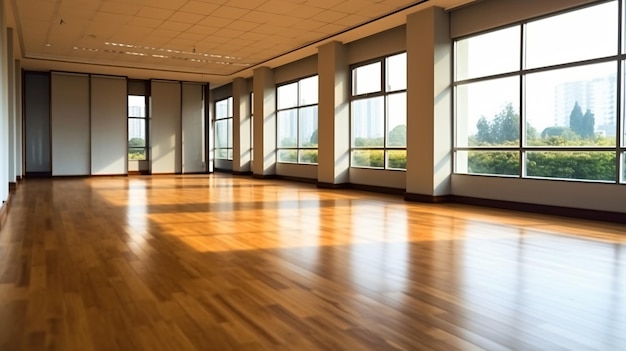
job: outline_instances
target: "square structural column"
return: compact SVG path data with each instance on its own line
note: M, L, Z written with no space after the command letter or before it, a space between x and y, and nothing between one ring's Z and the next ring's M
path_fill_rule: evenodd
M248 90L248 80L239 77L234 79L232 84L233 102L233 174L248 174L251 170L251 154L252 150L251 145L251 137L250 94Z
M267 67L260 67L254 70L253 75L254 111L254 151L253 176L259 178L272 177L276 172L276 90L273 70Z
M350 139L349 106L349 96L350 78L346 48L341 42L331 42L318 47L318 56L319 90L318 117L318 186L330 188L341 187L349 182Z
M426 202L438 202L446 200L449 194L452 169L452 122L451 97L452 93L451 70L452 45L449 35L449 14L439 7L432 7L407 16L407 81L407 179L405 199Z

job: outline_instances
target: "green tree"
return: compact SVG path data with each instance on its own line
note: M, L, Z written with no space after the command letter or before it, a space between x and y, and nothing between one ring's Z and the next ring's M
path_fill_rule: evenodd
M318 129L316 129L311 135L309 140L312 146L313 145L318 145Z
M580 136L583 138L588 139L592 139L595 135L595 118L593 113L588 109L587 110L582 118L581 125L581 131Z
M128 143L128 146L132 148L141 147L145 147L145 141L143 138L139 138L135 137L136 138L131 138Z
M477 123L477 132L476 139L478 143L482 143L491 144L493 143L492 130L490 122L483 116L481 116Z
M395 127L389 132L388 139L388 146L397 147L402 147L406 146L406 125L402 124L404 125L399 125Z
M575 105L570 114L569 121L570 129L577 135L582 136L583 134L583 115L582 110L577 101Z
M501 145L519 141L520 129L519 130L520 120L519 114L515 110L512 104L508 103L504 108L504 109L495 115L493 121L489 122L483 115L477 122L477 132L476 139L479 144L484 144ZM536 134L534 130L532 134Z

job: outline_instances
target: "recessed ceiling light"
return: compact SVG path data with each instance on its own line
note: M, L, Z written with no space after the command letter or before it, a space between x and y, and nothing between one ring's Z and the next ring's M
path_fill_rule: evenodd
M50 43L46 43L45 46L47 47L51 47L52 45Z

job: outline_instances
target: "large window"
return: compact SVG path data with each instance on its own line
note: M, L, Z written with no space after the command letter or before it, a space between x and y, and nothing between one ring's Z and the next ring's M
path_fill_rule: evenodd
M298 81L282 85L277 87L277 130L278 162L308 164L318 164L318 76L312 76Z
M406 53L401 53L371 62L357 65L352 68L351 119L351 166L356 167L406 170Z
M612 182L624 182L624 147L623 116L618 87L623 85L624 77L618 73L620 66L624 67L624 49L619 42L620 21L618 1L606 1L598 4L523 23L506 28L455 40L455 173Z
M146 96L134 95L128 95L128 160L147 160L147 135L146 131L147 119L147 111Z
M232 160L233 158L233 134L232 130L233 122L233 97L228 97L228 98L216 101L215 104L215 159Z

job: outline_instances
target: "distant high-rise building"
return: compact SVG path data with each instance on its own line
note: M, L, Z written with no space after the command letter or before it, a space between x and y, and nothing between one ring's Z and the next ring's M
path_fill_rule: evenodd
M569 126L569 117L576 103L578 103L584 114L588 109L594 114L595 120L595 131L610 136L616 136L617 100L617 73L589 80L566 82L555 87L555 105L554 126Z

